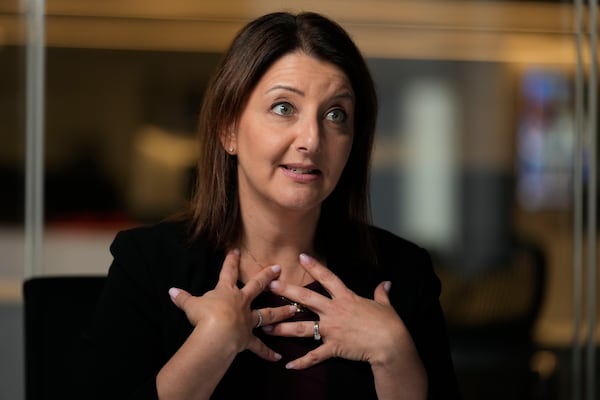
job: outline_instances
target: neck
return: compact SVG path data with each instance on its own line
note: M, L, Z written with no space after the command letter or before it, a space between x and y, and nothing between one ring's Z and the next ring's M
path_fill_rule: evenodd
M242 210L243 229L239 247L242 254L240 272L242 280L246 281L262 268L272 265L278 264L283 268L279 279L290 283L304 285L313 280L299 264L298 258L300 253L305 253L316 256L314 249L314 239L319 214L315 213L294 218L288 214L285 218L273 218L273 214L254 212L246 214ZM245 217L249 214L253 217Z

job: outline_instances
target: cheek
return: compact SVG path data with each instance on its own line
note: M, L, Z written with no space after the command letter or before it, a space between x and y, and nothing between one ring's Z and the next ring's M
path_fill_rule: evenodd
M353 135L342 142L340 154L344 155L343 156L343 163L345 166L345 164L349 158L352 149L353 143Z
M344 168L349 158L352 146L352 139L348 140L343 140L333 149L332 154L330 154L331 160L335 160L334 164L338 174L341 175L342 171Z

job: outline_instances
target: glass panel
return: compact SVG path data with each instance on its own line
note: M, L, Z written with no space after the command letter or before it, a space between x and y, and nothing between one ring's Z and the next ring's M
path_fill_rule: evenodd
M45 200L46 222L46 274L104 274L110 261L108 247L117 230L137 224L155 222L182 208L189 192L195 166L196 146L194 132L200 98L208 76L216 62L217 55L208 53L170 52L129 50L66 48L47 48L47 97L46 196Z
M111 259L108 248L117 230L140 224L155 222L181 209L189 195L196 155L194 133L198 108L207 81L220 55L239 27L250 18L284 6L319 11L333 17L349 30L366 56L378 87L380 109L372 179L372 206L375 223L426 247L431 253L443 285L442 302L447 315L455 361L465 400L505 398L572 399L573 285L573 167L577 113L586 105L576 103L575 9L571 3L559 1L362 1L278 2L213 2L136 0L121 2L50 0L46 6L45 125L44 164L45 170L43 275L105 274ZM21 300L17 282L23 278L23 234L25 142L25 52L20 4L0 5L0 90L4 105L1 110L0 174L10 195L0 197L0 253L9 255L0 271L0 290L7 286L7 298ZM22 381L10 379L10 384L0 386L0 398L20 398L1 392ZM586 142L586 163L592 150Z
M20 399L24 398L24 380L23 327L21 285L24 275L24 235L25 151L25 77L26 73L25 48L21 45L24 33L24 15L18 8L17 1L8 1L0 3L0 181L2 185L0 201L0 352L2 359L0 363L0 398Z

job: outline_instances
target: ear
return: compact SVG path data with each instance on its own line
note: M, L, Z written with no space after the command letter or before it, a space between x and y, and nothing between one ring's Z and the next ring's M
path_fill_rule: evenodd
M233 130L229 129L224 133L220 135L220 140L222 145L226 152L233 155L236 154L236 136Z

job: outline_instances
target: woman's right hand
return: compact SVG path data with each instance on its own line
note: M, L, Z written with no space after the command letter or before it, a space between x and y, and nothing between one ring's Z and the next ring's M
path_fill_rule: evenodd
M280 275L281 267L276 265L263 269L246 282L243 288L238 288L239 267L240 257L238 250L232 250L227 254L222 267L216 287L203 295L196 297L181 289L173 288L169 291L172 300L186 315L191 324L195 327L193 334L201 335L205 340L214 341L221 344L231 344L235 346L234 351L239 352L248 349L264 359L276 361L282 357L270 349L257 337L253 333L254 328L279 322L292 316L296 312L292 307L286 306L274 308L265 308L258 310L251 310L250 306L253 300L275 279Z
M276 361L280 360L281 356L266 346L252 331L260 325L272 324L288 318L294 314L295 310L289 306L251 310L251 302L280 274L281 266L273 266L265 268L250 278L241 290L237 285L240 259L239 251L233 250L226 256L216 287L201 296L193 296L184 290L173 288L168 290L173 302L184 312L194 328L191 334L178 350L161 369L156 378L157 393L161 399L209 399L221 379L239 352L247 349L267 360Z

